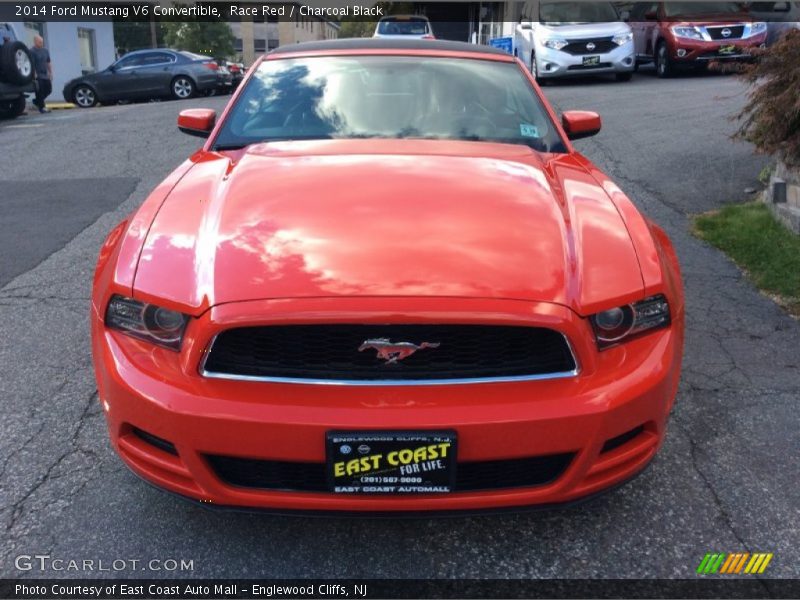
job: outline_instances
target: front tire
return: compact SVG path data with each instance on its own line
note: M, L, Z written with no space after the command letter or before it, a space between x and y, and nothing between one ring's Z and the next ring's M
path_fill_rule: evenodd
M89 85L81 84L76 87L73 93L73 102L80 108L93 108L98 102L96 92Z
M530 70L531 74L537 83L541 86L546 85L546 80L540 77L538 71L538 67L534 51L532 51L530 58Z
M27 102L25 96L21 96L16 99L0 103L0 118L5 119L13 119L25 113Z
M674 73L674 67L670 58L666 42L660 41L656 49L655 56L655 61L656 75L660 78L670 78Z
M170 88L173 99L179 100L192 98L195 95L196 87L192 79L186 76L178 76L173 79Z

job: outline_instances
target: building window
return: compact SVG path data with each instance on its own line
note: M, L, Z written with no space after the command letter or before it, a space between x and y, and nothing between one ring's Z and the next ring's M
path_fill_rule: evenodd
M34 38L37 34L43 38L46 39L45 32L44 23L40 22L24 22L24 31L25 39L23 40L27 46L32 47Z
M78 28L77 33L78 38L79 54L82 73L87 74L95 72L97 68L96 54L95 33L94 29Z
M280 44L279 39L270 38L268 41L268 50L272 50L278 48Z
M255 52L265 52L267 47L267 44L265 39L261 38L256 38L258 39L254 39L254 48Z
M234 50L237 52L242 52L243 50L243 42L242 38L235 38L234 41Z

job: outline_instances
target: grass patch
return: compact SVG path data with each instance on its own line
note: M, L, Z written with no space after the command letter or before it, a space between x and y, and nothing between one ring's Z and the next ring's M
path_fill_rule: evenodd
M760 289L770 295L796 316L800 316L800 236L796 236L774 219L765 205L760 201L726 206L720 210L694 217L694 233L729 255Z

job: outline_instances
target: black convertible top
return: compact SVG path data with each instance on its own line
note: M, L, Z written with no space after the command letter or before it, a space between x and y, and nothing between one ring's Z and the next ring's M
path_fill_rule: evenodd
M478 45L461 42L416 39L376 38L345 38L347 39L316 41L280 46L268 54L286 54L300 52L310 52L336 50L368 50L372 49L385 50L427 50L476 53L477 54L496 54L510 56L503 50L484 45Z

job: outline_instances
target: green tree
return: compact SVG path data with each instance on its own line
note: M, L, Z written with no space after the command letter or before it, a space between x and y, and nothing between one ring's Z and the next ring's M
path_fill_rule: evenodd
M164 45L164 33L162 25L160 22L151 23L146 21L129 21L121 18L113 20L113 29L115 45L120 55L135 50L155 47L153 41L152 30L154 27L156 35L155 48Z
M375 31L376 23L375 21L345 21L341 23L341 27L339 33L339 38L348 38L371 37Z
M182 21L180 22L164 22L162 26L164 30L164 40L167 46L181 50L185 50L218 58L226 58L232 56L234 52L234 38L230 26L224 21Z

